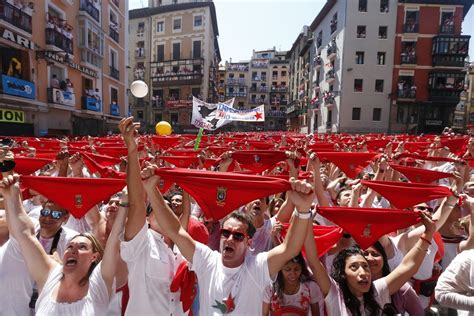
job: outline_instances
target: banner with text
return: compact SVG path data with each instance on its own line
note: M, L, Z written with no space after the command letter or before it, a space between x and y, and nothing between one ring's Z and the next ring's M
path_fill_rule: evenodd
M206 130L215 130L226 124L231 122L227 120L216 116L217 112L218 104L208 103L193 97L193 110L191 124L199 128L202 128ZM221 103L231 108L232 108L234 102L234 98Z
M261 105L252 109L235 109L230 107L223 103L219 103L217 109L216 118L221 119L232 121L255 122L263 122L265 119L264 105Z

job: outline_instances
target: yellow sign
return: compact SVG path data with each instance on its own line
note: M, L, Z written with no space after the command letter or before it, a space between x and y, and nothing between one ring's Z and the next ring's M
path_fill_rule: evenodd
M0 109L0 122L25 123L25 115L24 111L18 111L6 109Z

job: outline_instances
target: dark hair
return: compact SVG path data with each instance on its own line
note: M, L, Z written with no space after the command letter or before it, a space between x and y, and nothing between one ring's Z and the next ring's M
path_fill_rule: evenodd
M388 262L388 258L384 248L380 242L378 241L377 241L370 247L372 247L376 250L382 255L383 263L382 272L382 276L384 277L391 273L390 267Z
M237 220L247 225L247 232L246 232L249 237L252 238L256 231L256 229L252 222L251 217L247 214L242 213L237 211L234 211L227 216L222 223L222 227L223 226L225 222L232 218Z
M289 263L295 263L301 266L301 274L299 280L300 284L301 283L307 282L313 280L311 275L308 269L305 261L304 258L300 252L297 256L288 261L285 265ZM281 299L283 298L284 280L283 273L281 269L278 273L276 281L273 283L273 287L274 293L276 293L278 298Z
M330 276L336 281L343 295L345 305L350 311L353 316L361 316L360 309L360 301L350 290L347 283L345 268L347 258L358 255L362 256L365 259L361 250L357 245L349 248L345 249L338 253L333 262L333 268ZM372 282L369 291L363 294L363 297L365 308L369 315L375 316L380 314L381 308L374 297L374 288Z
M86 285L92 273L95 268L100 262L102 259L104 252L104 250L102 246L98 240L93 234L85 232L77 235L72 238L69 242L73 240L78 237L83 237L88 239L91 243L92 247L92 251L99 254L97 258L94 262L92 262L89 268L87 275L82 278L79 282L79 285L82 286Z

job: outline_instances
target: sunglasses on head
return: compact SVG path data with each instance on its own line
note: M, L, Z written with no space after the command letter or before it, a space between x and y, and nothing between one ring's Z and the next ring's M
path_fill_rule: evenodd
M433 208L425 206L416 206L415 208L422 211L427 211L431 213L432 211L433 213Z
M45 217L49 216L53 218L54 219L59 219L64 216L65 213L61 211L57 211L48 209L47 208L43 208L40 212L41 216L45 216Z
M240 242L244 240L247 236L246 234L239 232L232 231L225 229L221 229L220 233L222 234L220 235L227 239L228 238L232 235L234 240Z

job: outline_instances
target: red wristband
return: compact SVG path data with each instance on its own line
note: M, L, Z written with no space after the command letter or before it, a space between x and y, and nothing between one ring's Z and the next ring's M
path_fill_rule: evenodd
M430 245L432 245L432 243L427 239L421 236L420 235L420 239L424 241Z

